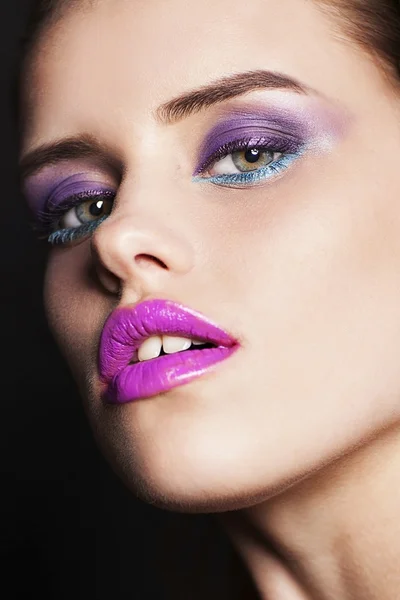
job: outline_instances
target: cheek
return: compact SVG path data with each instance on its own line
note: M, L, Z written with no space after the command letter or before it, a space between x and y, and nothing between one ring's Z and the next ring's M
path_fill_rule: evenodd
M391 172L377 180L358 174L337 177L327 185L327 179L314 177L311 184L296 187L296 195L288 193L263 206L272 206L271 210L258 211L256 205L252 217L255 226L252 231L242 231L235 262L230 264L231 273L235 273L236 296L244 308L238 319L237 329L249 332L255 360L279 411L283 401L286 412L295 415L300 406L324 414L330 423L348 421L347 428L356 422L364 428L393 415L393 410L400 411L396 398L400 389L400 371L398 358L400 351L400 210Z
M90 275L91 260L88 243L83 243L71 249L55 249L51 250L48 261L45 280L44 293L45 308L50 328L61 350L77 379L82 378L84 370L92 370L95 362L97 343L103 321L107 312L103 298Z

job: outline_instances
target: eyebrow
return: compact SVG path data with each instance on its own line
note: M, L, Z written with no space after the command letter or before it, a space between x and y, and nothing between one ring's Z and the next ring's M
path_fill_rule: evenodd
M183 94L159 106L154 113L155 119L162 124L173 124L193 114L211 106L253 91L265 89L270 90L282 89L301 94L319 93L314 89L285 74L266 70L254 70L235 74L223 77L213 81L209 84ZM83 134L42 145L22 157L19 164L19 174L22 181L45 166L58 163L65 160L91 158L115 168L118 172L122 172L122 162L116 158L116 154L93 136L89 134Z
M314 89L285 74L266 70L254 70L235 74L217 79L209 84L183 94L163 104L155 110L155 116L158 121L164 124L171 124L213 105L245 94L249 92L264 89L272 90L277 89L289 90L299 94L319 93Z
M101 164L104 164L120 173L123 170L122 161L117 158L115 151L89 134L80 134L82 135L70 137L54 142L47 144L43 144L22 157L19 163L19 176L22 181L45 166L58 163L65 160L83 159L85 158L94 159Z

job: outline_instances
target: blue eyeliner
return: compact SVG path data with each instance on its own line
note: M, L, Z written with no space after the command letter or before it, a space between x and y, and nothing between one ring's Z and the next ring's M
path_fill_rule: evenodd
M64 245L70 243L79 239L80 238L85 237L93 233L96 228L103 222L107 219L107 214L96 221L84 224L78 227L74 228L67 228L58 230L53 232L48 238L48 242L53 245Z
M209 183L228 187L231 186L242 186L260 183L269 178L278 175L288 168L292 163L302 155L303 151L298 151L297 153L289 154L284 154L283 156L272 163L270 165L249 171L232 174L221 174L207 177L201 176L194 176L192 180L196 183Z

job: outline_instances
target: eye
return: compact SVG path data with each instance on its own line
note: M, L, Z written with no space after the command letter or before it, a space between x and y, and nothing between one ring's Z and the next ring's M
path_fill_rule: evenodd
M95 223L110 214L113 206L113 199L109 198L101 199L95 198L91 198L80 203L68 210L58 222L58 228L64 229L75 228L85 225Z
M251 147L246 149L235 151L229 154L223 158L215 162L208 170L208 176L214 176L228 174L245 173L264 168L278 160L282 157L283 153L281 152L277 152L261 147Z
M109 216L112 211L115 196L115 192L110 190L87 190L66 198L61 204L47 209L41 216L41 226L44 237L47 237L49 243L53 245L65 245L82 240L90 236L101 223Z
M195 171L194 176L194 182L205 182L224 187L239 187L256 185L283 173L294 161L302 155L306 145L290 135L269 134L268 136L253 135L249 138L230 140L223 144L212 154L205 157Z

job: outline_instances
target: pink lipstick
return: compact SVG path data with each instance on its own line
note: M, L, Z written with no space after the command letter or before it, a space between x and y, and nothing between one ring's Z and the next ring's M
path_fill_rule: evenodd
M237 340L200 313L181 305L167 300L156 299L143 302L133 307L122 307L115 310L106 322L101 335L99 358L99 368L101 380L107 385L106 400L110 403L119 404L151 397L187 383L212 370L217 364L230 357L240 346ZM165 354L162 346L163 336L168 336L164 344L171 343L170 337L186 338L188 349ZM160 348L160 354L156 357L144 360L140 358L142 345L148 342L152 337L157 351L157 342Z

